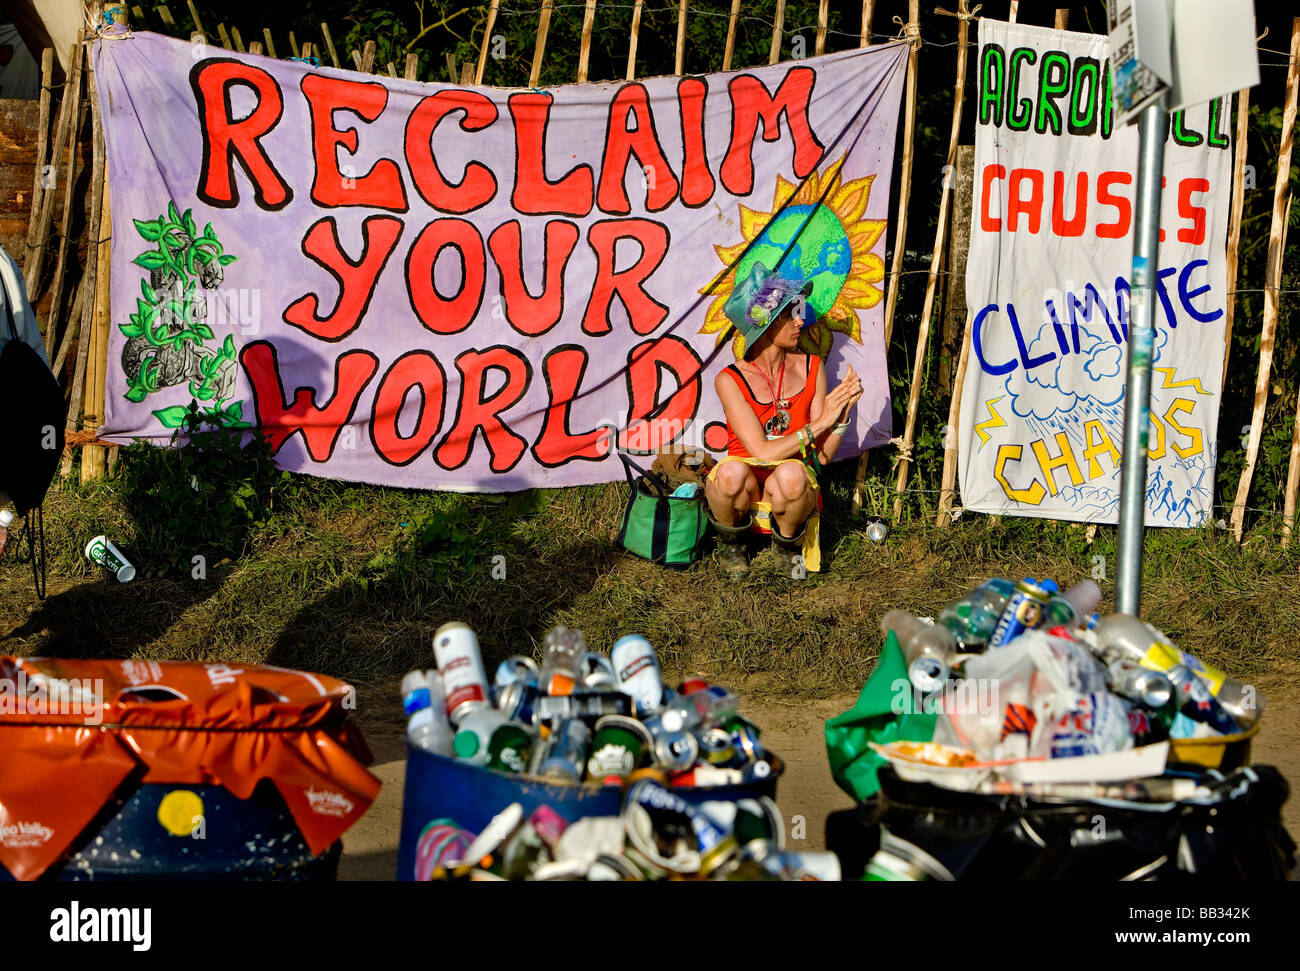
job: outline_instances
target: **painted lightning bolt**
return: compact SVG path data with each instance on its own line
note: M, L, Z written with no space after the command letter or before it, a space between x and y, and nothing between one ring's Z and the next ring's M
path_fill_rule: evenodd
M1167 368L1153 368L1152 370L1163 375L1163 383L1160 389L1169 389L1185 387L1192 387L1198 394L1205 395L1211 394L1201 386L1200 379L1196 377L1179 381L1174 381L1175 369L1171 367Z
M994 408L995 404L1006 396L1000 396L985 402L987 409L991 417L985 421L974 425L974 431L981 437L981 449L991 438L986 429L993 429L1007 426L1007 423Z

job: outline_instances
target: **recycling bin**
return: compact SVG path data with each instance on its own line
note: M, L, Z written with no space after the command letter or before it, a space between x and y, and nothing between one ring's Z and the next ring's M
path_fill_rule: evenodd
M414 880L416 849L421 833L429 822L439 819L451 819L460 827L477 835L503 808L518 801L526 814L545 804L571 823L586 816L618 816L622 809L623 789L617 786L601 786L594 783L570 784L533 775L508 773L471 764L408 746L397 876L398 880ZM765 778L741 785L673 789L674 793L694 804L714 800L733 801L746 798L776 797L777 780L784 768L780 758L768 753L773 772Z
M343 833L367 810L380 789L378 780L365 769L373 757L350 715L352 688L330 677L268 666L126 661L83 661L2 657L0 661L0 880L329 880L335 877Z

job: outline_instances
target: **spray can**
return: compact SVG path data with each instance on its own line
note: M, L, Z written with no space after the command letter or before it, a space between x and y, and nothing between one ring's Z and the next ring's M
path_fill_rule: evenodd
M633 698L638 715L644 715L661 707L663 702L664 688L661 669L655 651L647 639L639 635L627 635L616 641L609 656L616 674L619 689Z
M438 670L442 679L448 718L457 725L472 711L491 708L490 691L476 635L465 623L451 622L439 627L434 636L434 652Z

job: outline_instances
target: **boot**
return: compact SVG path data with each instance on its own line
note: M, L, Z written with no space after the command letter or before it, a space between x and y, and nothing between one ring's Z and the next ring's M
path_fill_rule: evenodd
M786 537L781 534L779 526L774 519L772 526L772 536L773 544L780 552L781 567L778 572L787 579L796 579L793 557L802 556L807 526L805 522L795 537Z
M750 569L746 547L745 538L753 517L748 515L743 523L731 526L719 524L710 511L708 518L717 534L719 540L717 555L720 570L724 577L731 579L739 579L748 574Z

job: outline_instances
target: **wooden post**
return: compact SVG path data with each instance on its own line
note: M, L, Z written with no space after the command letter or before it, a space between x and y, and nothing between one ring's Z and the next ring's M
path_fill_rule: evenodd
M722 68L724 72L730 70L734 52L735 34L740 4L740 0L732 0L724 49ZM641 0L638 0L638 11L639 9Z
M305 42L301 45L300 54L300 60L307 61L312 56L313 50L311 42Z
M1016 23L1018 14L1019 0L1010 0L1010 4L1008 18L1008 23Z
M398 78L397 69L395 63L391 60L385 65L389 76L393 78ZM457 79L454 69L454 56L452 62L453 71L451 79L451 83L455 83Z
M34 244L33 235L37 214L41 207L44 193L46 154L48 147L53 59L53 48L45 48L42 54L42 76L38 115L37 142L28 232L27 249L24 255L25 263ZM52 163L58 165L57 159Z
M684 64L686 29L688 0L679 0L676 46L675 51L675 62L674 75L681 76L684 72Z
M68 323L64 330L63 336L59 343L59 349L53 359L52 370L57 378L61 373L73 340L79 333L80 319L84 288L79 285L76 289L73 305L67 319Z
M643 0L635 0L630 30L630 43L626 71L626 80L630 81L634 79L639 34L643 5Z
M461 73L460 84L467 87L473 83L474 71L474 66L468 62L464 62L461 67Z
M528 86L532 88L538 87L541 72L550 20L552 14L553 0L544 0L540 15L538 31Z
M173 32L176 26L173 16L168 7L164 4L160 4L155 8L165 28Z
M917 60L920 43L919 24L919 0L909 0L909 21L904 27L904 34L910 45L908 60L905 93L903 154L900 178L894 249L884 319L884 348L888 354L897 299L902 260L905 247L907 209L910 196L916 97ZM869 452L863 451L859 456L851 505L851 511L855 514L861 510L863 488ZM870 34L869 10L864 3L862 35L866 38Z
M973 190L974 145L958 145L955 166L951 172L952 196L951 220L946 255L947 270L944 274L938 379L939 387L945 391L951 392L966 323L965 276L970 240L970 220Z
M1068 30L1069 12L1069 8L1057 8L1055 11L1055 20L1054 27L1058 30Z
M476 85L482 84L489 47L499 8L500 0L491 0L490 6L481 43L474 79Z
M62 301L63 287L76 182L79 142L83 99L82 94L82 60L84 48L80 42L75 49L75 58L71 64L71 88L72 110L70 152L64 178L64 203L60 223L56 265L51 292L51 302L44 336L47 358L51 355L54 349ZM62 160L53 160L56 165Z
M98 243L101 233L101 227L105 177L105 154L99 104L96 87L92 80L88 86L92 113L93 156L91 182L90 223L88 230L87 258L79 298L81 306L77 357L71 389L66 429L69 434L75 431L79 423L83 405L83 392L90 347L91 322L94 316L97 277L102 247ZM62 458L61 475L66 478L71 472L73 448L69 447Z
M829 0L820 0L818 12L818 25L815 40L815 55L821 56L825 50L825 42L828 28Z
M194 0L187 0L187 4L195 26L195 31L203 36L204 42L207 43L207 37L197 9Z
M223 22L218 24L218 35L223 48L226 50L233 50L231 38Z
M1249 89L1241 89L1237 96L1237 120L1234 144L1233 177L1233 194L1231 202L1226 261L1225 343L1221 392L1226 385L1227 369L1230 355L1235 311L1241 226L1244 202L1244 175L1248 143L1249 103Z
M1267 403L1278 312L1278 302L1283 266L1283 229L1285 222L1290 168L1297 110L1297 96L1300 85L1300 16L1293 20L1286 88L1286 96L1271 221L1264 290L1264 309L1254 404L1245 464L1239 482L1231 518L1231 526L1235 537L1240 542L1243 534L1246 505L1262 435L1264 415Z
M112 228L107 164L104 168L96 280L93 304L93 325L87 337L88 357L86 372L84 430L94 432L103 421L106 401L107 355L111 325L110 296ZM96 446L82 447L81 482L103 478L106 472L106 449Z
M579 61L576 80L580 83L586 82L588 78L588 68L595 9L595 0L586 0L580 43Z
M910 197L916 105L917 61L920 44L919 25L919 0L909 0L909 21L903 29L910 44L906 81L905 122L903 141L903 154L894 249L884 322L884 337L886 350L889 346L898 296L899 282L905 247L907 215Z
M263 45L261 41L251 41L248 46L248 53L251 55L263 55Z
M302 56L300 53L300 49L294 33L291 29L289 32L289 38L290 48L292 52L292 56L296 58Z
M364 73L369 74L374 71L374 66L377 50L377 43L373 40L366 40L363 45L360 70Z
M1289 546L1294 525L1298 494L1300 490L1300 394L1297 394L1297 408L1293 431L1285 491L1282 533L1282 543L1284 547Z
M863 0L861 19L860 42L860 47L866 47L870 45L874 12L875 0Z
M245 53L246 49L240 32L238 28L232 26L230 30L232 42L236 51L240 53Z
M966 0L958 0L958 44L955 89L949 141L935 237L918 333L905 427L897 473L893 514L896 522L902 513L902 496L908 479L921 386L924 378L924 369L933 305L941 268L951 195L951 174L955 168L964 99L970 14ZM937 14L953 15L941 8L936 8Z
M333 40L327 22L321 22L320 25L322 33L331 62L332 66L337 69L341 66Z
M786 1L782 0L777 0L773 25L773 30L769 54L769 66L778 63L783 40L783 29Z
M265 44L265 48L267 55L273 58L277 58L277 54L269 28L263 27L263 37Z
M418 81L418 53L411 52L406 55L404 67L404 79L411 81Z
M24 268L24 276L26 291L34 305L37 300L38 290L52 216L56 187L45 189L46 172L55 172L57 185L57 168L61 162L65 141L72 124L72 99L65 94L61 100L59 115L55 124L52 147L48 145L43 127L38 134L38 153L36 161L36 183L40 188L38 206L35 191L33 197L33 207L30 218ZM70 51L69 62L74 71L78 70L80 46L74 44ZM45 118L48 122L48 105ZM50 148L47 159L46 147Z

